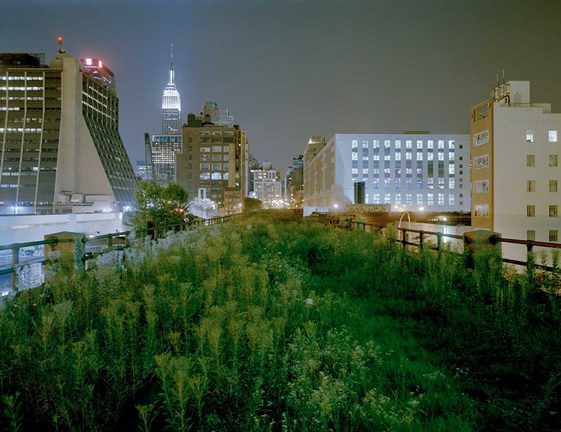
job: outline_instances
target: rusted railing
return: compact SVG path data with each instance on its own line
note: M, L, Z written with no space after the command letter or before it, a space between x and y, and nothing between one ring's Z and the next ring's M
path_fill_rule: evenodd
M82 236L81 254L77 248L74 252L76 260L78 271L83 271L87 269L87 262L109 252L123 250L129 248L131 236L142 237L149 237L154 240L165 238L170 231L179 232L195 227L210 226L226 223L241 214L236 214L208 219L197 219L188 223L168 226L154 226L138 231L133 230L113 233L90 237ZM18 287L18 273L24 268L34 264L45 265L53 260L47 255L46 247L72 243L76 240L68 239L50 239L24 243L16 243L0 247L0 277L11 274L11 293L16 293L20 287ZM28 256L21 251L29 250L33 248L32 255ZM36 255L36 249L42 249L42 253ZM3 256L1 251L11 251ZM0 292L0 297L10 292Z
M449 234L436 231L430 231L410 228L408 227L396 227L399 234L396 241L402 244L404 247L409 246L432 249L440 253L444 250L445 243L444 239L452 239L459 240L461 245L461 250L451 250L452 252L461 253L466 252L468 242L465 235ZM557 243L507 238L497 236L493 238L497 243L514 244L526 246L528 260L523 261L510 258L501 257L503 262L525 267L530 270L534 268L550 271L558 270L558 268L550 265L535 263L533 255L534 251L534 247L541 247L547 249L561 249L561 244ZM388 227L354 220L352 217L346 218L339 218L327 215L321 214L316 216L317 221L324 224L348 230L377 231ZM410 241L409 233L418 234L418 242ZM432 237L436 238L436 245L427 242L427 237Z

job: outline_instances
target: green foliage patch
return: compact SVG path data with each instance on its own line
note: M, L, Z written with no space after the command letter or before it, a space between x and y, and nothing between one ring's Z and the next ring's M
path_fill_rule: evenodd
M466 270L460 256L404 253L388 238L357 232L344 232L271 213L244 218L228 224L173 234L170 239L133 248L123 269L101 267L79 278L67 270L58 272L44 287L24 292L0 309L0 422L8 430L95 430L366 431L467 431L491 425L536 425L542 424L557 391L555 375L541 376L531 396L542 404L509 422L496 419L521 407L498 391L486 368L474 369L485 353L494 353L508 344L517 351L490 361L494 368L512 368L514 360L533 361L538 357L524 348L531 344L529 326L538 318L538 325L559 325L550 314L552 303L532 304L528 279L505 278L498 268ZM478 399L474 386L482 382L481 394L497 396L492 402ZM537 348L547 351L544 335ZM544 369L549 363L544 360L535 367ZM517 369L531 374L529 366Z

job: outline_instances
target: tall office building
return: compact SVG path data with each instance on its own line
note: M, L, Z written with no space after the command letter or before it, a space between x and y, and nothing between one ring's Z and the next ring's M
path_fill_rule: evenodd
M292 164L287 171L285 179L285 201L293 208L302 208L303 200L303 171L304 157L302 154L297 157L292 159Z
M116 210L120 207L133 204L137 181L118 129L118 98L115 88L115 78L110 69L99 59L85 58L80 61L60 49L54 60L46 66L42 55L23 53L0 53L0 214L42 214L71 211L76 204L85 207L95 201L104 201L104 209Z
M558 208L561 204L561 190L559 186L561 179L560 161L561 151L561 113L551 113L551 104L531 103L530 94L530 83L526 81L510 81L496 86L490 98L471 108L471 132L472 226L500 232L503 237L558 242L561 225ZM507 255L525 258L525 248L517 248L514 254L506 250ZM503 243L503 249L512 247Z
M242 211L243 199L247 196L248 158L248 150L246 132L237 125L231 127L204 122L193 114L189 114L187 123L183 128L183 150L177 153L176 168L176 175L177 183L186 189L191 199L199 196L209 198L223 208L226 214Z
M422 206L424 210L439 212L469 212L469 136L420 133L398 134L336 134L327 143L317 136L310 139L304 155L304 190L303 197L304 215L315 211L330 211L353 203L397 205L416 210Z
M171 181L176 181L175 173L176 153L182 149L181 120L180 121L181 109L181 105L180 96L175 85L175 74L173 62L173 45L172 43L170 58L169 79L162 96L162 133L157 135L151 135L145 132L145 156L150 179L164 185Z
M167 135L153 135L147 139L149 139L151 168L152 180L162 184L166 184L171 181L175 182L176 153L182 150L182 135Z
M282 190L282 183L279 179L279 173L270 166L270 163L268 166L264 163L262 169L252 170L254 181L253 183L254 187L253 191L256 198L262 201L262 205L264 209L273 208L277 208L281 206L283 201Z
M180 96L175 84L175 74L173 62L173 43L171 46L170 60L169 75L168 82L164 89L162 96L162 134L181 134L180 126L181 127L180 117L181 113L181 103Z

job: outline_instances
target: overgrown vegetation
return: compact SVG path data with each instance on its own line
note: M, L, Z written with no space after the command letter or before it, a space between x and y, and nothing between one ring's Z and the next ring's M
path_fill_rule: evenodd
M481 256L474 271L465 268L462 256L406 253L388 239L360 232L346 232L268 214L239 220L226 225L177 234L167 240L130 251L124 270L102 267L79 279L65 267L45 287L22 293L0 311L0 365L1 421L7 430L89 430L374 431L559 430L559 355L561 351L558 298L541 294L532 277L502 274L501 266L491 258ZM559 271L541 280L547 287L558 283Z
M149 232L155 230L163 230L164 232L171 228L179 229L185 226L186 222L194 217L187 212L188 204L188 194L182 187L175 183L169 182L166 186L162 186L154 181L141 181L139 184L139 189L136 193L137 208L129 221L135 231L144 232Z

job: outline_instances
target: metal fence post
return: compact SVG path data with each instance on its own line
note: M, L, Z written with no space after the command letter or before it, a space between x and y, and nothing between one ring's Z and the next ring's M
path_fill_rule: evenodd
M16 293L17 289L17 271L19 264L19 248L18 246L14 246L11 250L12 254L12 266L13 270L11 274L12 280L12 292Z
M45 240L55 240L58 242L45 247L45 258L57 258L61 255L66 254L72 254L74 263L74 267L78 275L84 274L85 268L85 264L84 260L85 254L85 245L86 241L84 233L64 232L57 233L51 234L45 236Z

